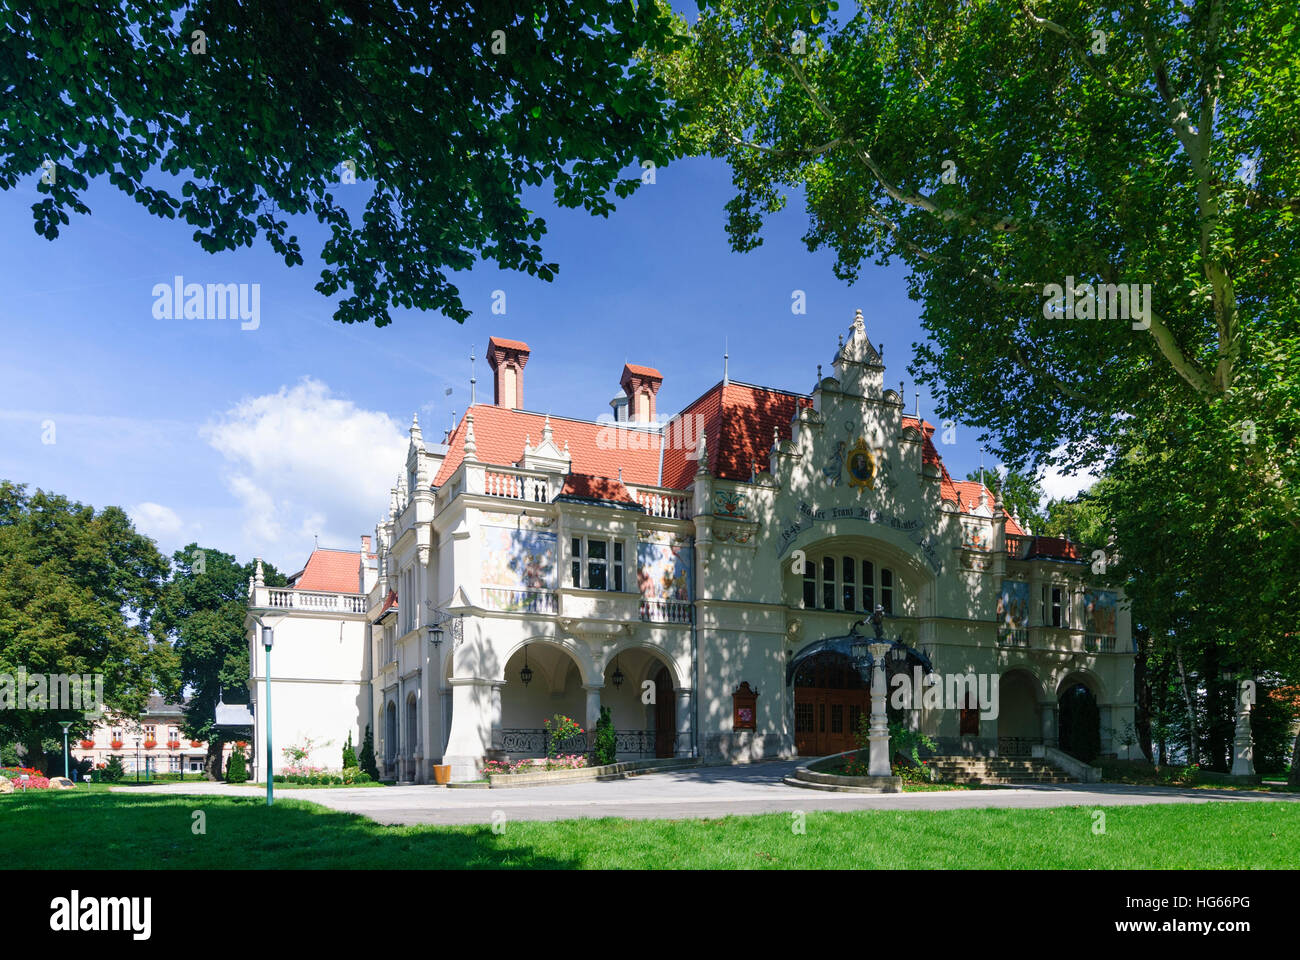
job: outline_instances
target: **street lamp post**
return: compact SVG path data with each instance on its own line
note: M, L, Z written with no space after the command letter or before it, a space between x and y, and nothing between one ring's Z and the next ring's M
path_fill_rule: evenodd
M139 783L140 761L140 736L135 736L136 758L136 762L135 766L136 780L137 784Z
M266 742L265 770L267 794L267 806L271 806L273 801L272 735L271 720L271 651L273 643L273 632L271 627L262 625L262 640L265 652L265 708Z
M71 721L61 721L60 725L63 729L63 745L65 772L63 777L68 778L69 774L68 736L68 730L71 724Z

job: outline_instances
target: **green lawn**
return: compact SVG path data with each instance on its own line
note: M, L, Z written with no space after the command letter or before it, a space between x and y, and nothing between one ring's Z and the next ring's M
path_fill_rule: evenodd
M506 823L501 835L488 827L384 827L358 816L334 812L303 800L281 799L268 811L262 798L137 795L81 790L0 796L0 835L24 840L8 847L8 869L69 868L446 868L453 867L602 868L1288 868L1300 867L1300 803L1228 802L1105 808L1106 833L1093 834L1093 809L924 811L808 812L805 835L794 834L790 814L729 817L721 820L641 821L616 819ZM206 814L206 835L192 833L193 811Z

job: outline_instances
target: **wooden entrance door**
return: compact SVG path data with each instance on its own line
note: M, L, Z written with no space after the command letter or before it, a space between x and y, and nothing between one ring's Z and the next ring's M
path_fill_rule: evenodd
M816 656L800 666L795 679L795 744L800 756L814 757L843 752L857 748L856 733L860 718L870 710L869 692L848 659L837 654L829 653Z
M661 667L655 678L655 756L660 759L674 756L676 730L675 697L670 675L666 667Z
M869 694L867 690L845 690L814 688L795 688L795 732L796 746L801 756L822 756L857 749L856 733L861 716L869 712Z

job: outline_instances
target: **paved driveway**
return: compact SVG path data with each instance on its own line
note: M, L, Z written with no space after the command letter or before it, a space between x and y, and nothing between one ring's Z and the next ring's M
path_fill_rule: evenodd
M1201 803L1217 800L1244 802L1298 802L1300 794L1272 794L1260 791L1196 790L1104 784L1035 785L1009 788L892 794L839 794L787 786L780 781L798 766L792 762L767 762L749 765L705 767L650 775L627 780L485 790L416 786L350 789L282 790L277 796L311 801L339 811L360 814L386 825L491 823L497 810L508 820L557 820L594 817L646 819L714 818L728 815L794 811L882 809L934 810L989 807L1040 808L1081 805L1090 807L1160 803ZM193 783L146 788L120 787L118 791L178 794L258 796L265 788L239 787L216 783Z

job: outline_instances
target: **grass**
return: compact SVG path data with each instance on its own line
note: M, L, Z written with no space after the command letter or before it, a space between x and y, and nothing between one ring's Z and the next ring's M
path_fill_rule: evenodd
M8 869L105 869L610 868L615 869L734 868L1071 868L1075 869L1294 868L1300 865L1300 804L1285 802L1218 802L1105 808L1105 834L1094 834L1094 808L807 812L801 835L791 814L736 816L712 820L626 820L610 818L546 822L507 822L499 835L489 826L385 827L359 816L332 811L307 801L285 798L268 810L261 797L174 796L110 793L83 789L0 796L0 836L23 837L5 855ZM197 836L192 830L196 810L204 813L207 832Z

